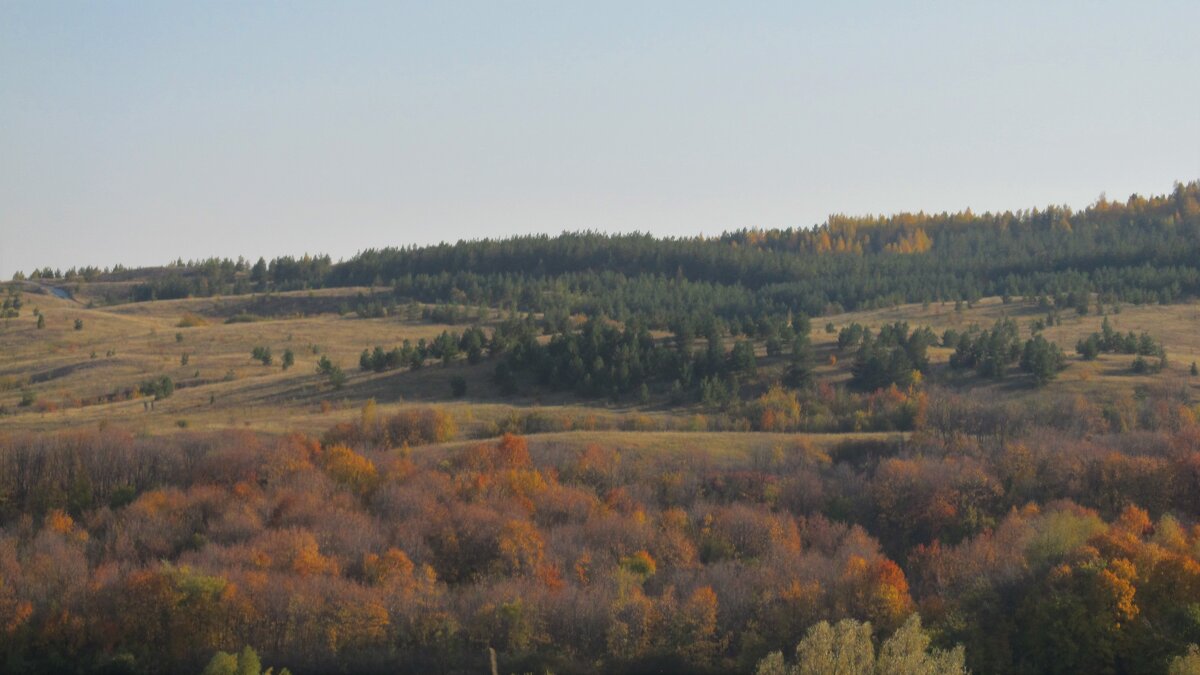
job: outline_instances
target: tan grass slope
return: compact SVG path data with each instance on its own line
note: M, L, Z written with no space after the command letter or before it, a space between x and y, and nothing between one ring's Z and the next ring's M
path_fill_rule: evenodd
M114 423L148 433L236 426L266 431L318 431L349 417L368 399L377 399L382 413L432 402L448 407L466 429L481 429L519 410L572 419L599 418L599 428L627 428L631 417L647 428L684 428L698 410L662 408L661 402L642 409L579 400L567 394L515 399L502 398L488 377L493 365L433 364L414 372L362 373L356 365L363 348L399 346L404 340L432 339L444 330L461 331L463 327L394 318L366 319L336 311L364 289L328 289L320 291L161 301L88 309L86 291L79 301L26 291L20 317L0 320L0 430L36 430ZM1149 376L1132 375L1129 356L1107 355L1086 363L1074 356L1075 340L1100 328L1101 316L1062 312L1063 323L1044 332L1070 355L1070 367L1050 388L1099 395L1130 391L1140 385L1177 379L1185 387L1200 388L1200 379L1187 376L1188 365L1200 357L1200 304L1164 306L1125 306L1108 317L1118 331L1149 332L1164 343L1172 361L1168 373ZM838 328L855 321L874 327L897 320L933 327L939 334L947 328L963 329L975 322L986 328L1003 316L1015 318L1028 335L1028 323L1047 314L1032 303L1003 304L999 299L988 299L957 312L952 304L912 305L815 319L812 326L823 378L847 379L848 357L834 364L836 335L825 332L826 321ZM174 396L154 403L134 393L141 382L166 374L177 386ZM335 391L315 370L315 362L323 355L340 364L350 378L343 388ZM942 365L934 374L949 385L990 388L989 395L1020 396L1022 389L951 377ZM268 367L250 358L255 346L270 346L276 358ZM469 385L466 399L452 399L450 380L462 376ZM763 379L778 376L784 364L763 358ZM934 364L945 364L951 350L936 348L930 352ZM263 320L225 324L226 317L250 313ZM285 348L295 353L295 365L285 372L280 365ZM38 330L35 308L45 316L45 327ZM484 313L485 326L496 314Z

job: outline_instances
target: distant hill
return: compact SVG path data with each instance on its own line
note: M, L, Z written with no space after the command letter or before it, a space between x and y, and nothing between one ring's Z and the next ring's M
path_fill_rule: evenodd
M433 246L371 249L339 263L324 255L257 261L213 259L142 269L39 270L30 277L67 285L87 280L106 303L348 286L386 286L401 300L491 306L537 312L603 314L621 320L637 316L658 327L702 307L725 319L789 312L813 315L885 307L907 302L974 300L987 296L1098 295L1104 302L1163 303L1200 295L1200 182L1177 184L1171 193L1147 198L1135 195L1117 203L1103 198L1078 213L1066 207L979 214L971 212L858 217L833 216L815 229L740 230L712 238L658 238L648 234L569 233L467 241Z

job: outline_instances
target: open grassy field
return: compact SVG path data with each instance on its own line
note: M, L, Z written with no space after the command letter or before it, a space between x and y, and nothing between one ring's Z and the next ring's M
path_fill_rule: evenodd
M504 398L489 378L493 364L431 364L417 371L361 372L357 359L363 348L397 346L405 340L432 339L445 330L462 331L462 327L394 317L367 319L337 311L371 289L341 289L148 302L88 308L86 286L72 299L26 291L21 316L0 321L0 426L7 430L34 430L116 423L143 433L235 427L272 432L291 430L315 432L355 415L365 401L375 398L382 414L435 402L453 414L465 436L479 435L517 413L555 420L548 429L680 429L703 410L693 407L672 407L657 399L644 406L578 399L568 393ZM1137 387L1156 383L1200 389L1200 378L1188 376L1189 363L1200 359L1200 304L1125 306L1107 316L1117 331L1147 332L1164 342L1172 363L1165 374L1133 375L1130 355L1106 355L1087 363L1074 355L1075 340L1100 328L1102 316L1063 311L1061 323L1044 331L1068 353L1070 365L1049 390L1105 397L1131 392ZM825 331L827 321L837 329L856 321L872 328L898 320L931 327L939 334L947 328L964 329L974 323L987 327L1003 316L1015 318L1027 335L1029 323L1048 312L1030 303L1005 304L991 297L957 312L952 304L911 305L814 319L812 335L819 363L818 377L836 380L849 378L848 356L837 362L836 334ZM1023 377L994 383L948 372L949 349L931 348L932 379L947 386L986 389L990 397L1017 397L1029 390ZM143 380L167 374L178 386L174 395L151 405L148 398L130 395ZM314 369L321 355L342 366L349 378L344 388L335 390ZM759 345L762 383L782 374L784 359L767 359ZM275 363L266 367L250 357L255 346L270 346ZM450 380L462 376L469 385L465 399L452 399ZM280 365L285 348L295 353L295 366L285 371ZM653 436L622 435L623 444L650 442ZM249 314L261 320L225 324L228 317ZM45 316L45 327L38 330L34 307ZM484 311L480 321L485 326L498 316Z

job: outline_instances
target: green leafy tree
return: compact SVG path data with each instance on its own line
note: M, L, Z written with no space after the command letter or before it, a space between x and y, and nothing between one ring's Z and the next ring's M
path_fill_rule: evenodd
M348 378L339 366L334 366L328 373L328 383L336 390L340 390L344 386L348 379Z
M1132 639L1137 616L1141 613L1136 594L1136 568L1127 561L1089 560L1076 565L1062 564L1041 578L1039 587L1030 592L1014 616L1020 628L1015 652L1024 663L1020 671L1034 670L1046 673L1092 673L1113 672L1113 666L1134 656L1135 644Z
M974 368L979 376L997 379L1004 377L1009 365L1020 360L1022 346L1019 337L1019 329L1016 323L1009 319L1001 319L996 322L992 329L976 333L969 331L957 336L956 351L950 358L951 369Z
M1065 356L1057 345L1048 341L1043 336L1039 335L1029 340L1025 344L1020 362L1020 366L1023 371L1032 375L1037 386L1043 386L1057 377L1058 373L1065 368Z
M1076 350L1083 359L1088 361L1095 360L1100 352L1100 341L1096 334L1090 336L1079 341L1076 346Z
M792 351L788 368L785 372L784 381L790 386L798 388L806 387L812 384L814 368L814 358L812 346L809 337L806 333L796 334L792 344Z
M238 654L237 661L237 675L260 675L262 671L261 662L256 652L250 646L245 646L242 651Z
M478 364L483 358L483 350L486 342L486 338L482 331L477 327L469 330L464 333L460 341L460 346L461 350L466 352L469 364Z
M173 380L168 376L164 375L160 377L145 381L139 386L140 393L145 396L153 396L155 400L159 400L168 398L173 394L175 387Z
M751 342L743 340L739 340L734 346L730 354L730 367L731 371L742 374L752 376L757 372L757 367L754 347Z
M819 675L835 673L851 675L865 675L873 673L875 657L871 625L850 619L845 619L832 626L824 620L812 627L795 649L798 666L797 675Z
M920 617L914 613L876 650L870 623L845 618L833 625L825 621L814 624L796 647L796 664L788 664L782 652L771 653L757 664L756 675L966 675L965 652L961 645L949 650L930 649L931 639L922 627Z
M1189 644L1185 654L1175 657L1169 662L1168 675L1200 675L1200 646L1193 644Z
M961 645L947 651L931 649L931 638L922 628L920 616L913 613L897 631L881 645L876 662L875 671L878 675L898 673L917 675L939 675L966 674L965 651Z
M238 675L239 670L238 665L238 658L236 655L224 652L217 652L210 660L200 675Z
M271 348L268 346L257 346L253 347L251 357L259 361L265 366L270 366L273 361L273 356Z
M266 287L268 280L268 269L267 264L264 258L260 257L250 271L250 280L261 290Z
M264 672L258 653L247 645L236 655L220 651L213 655L208 664L202 672L202 675L272 675L274 668L267 668ZM286 668L282 668L277 675L290 675L290 671Z
M340 389L344 386L348 379L341 367L335 364L329 359L327 355L322 355L318 361L316 367L317 373L326 377L328 382L335 389Z

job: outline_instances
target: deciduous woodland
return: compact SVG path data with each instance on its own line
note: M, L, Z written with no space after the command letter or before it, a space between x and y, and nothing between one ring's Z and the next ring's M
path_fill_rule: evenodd
M5 285L0 357L0 671L18 673L223 673L286 668L292 673L488 673L491 649L502 673L1188 673L1200 670L1200 316L1200 184L1189 183L1164 196L1015 213L834 217L816 230L742 231L707 240L575 234L372 251L336 263L327 258L184 262L153 269L39 270Z

